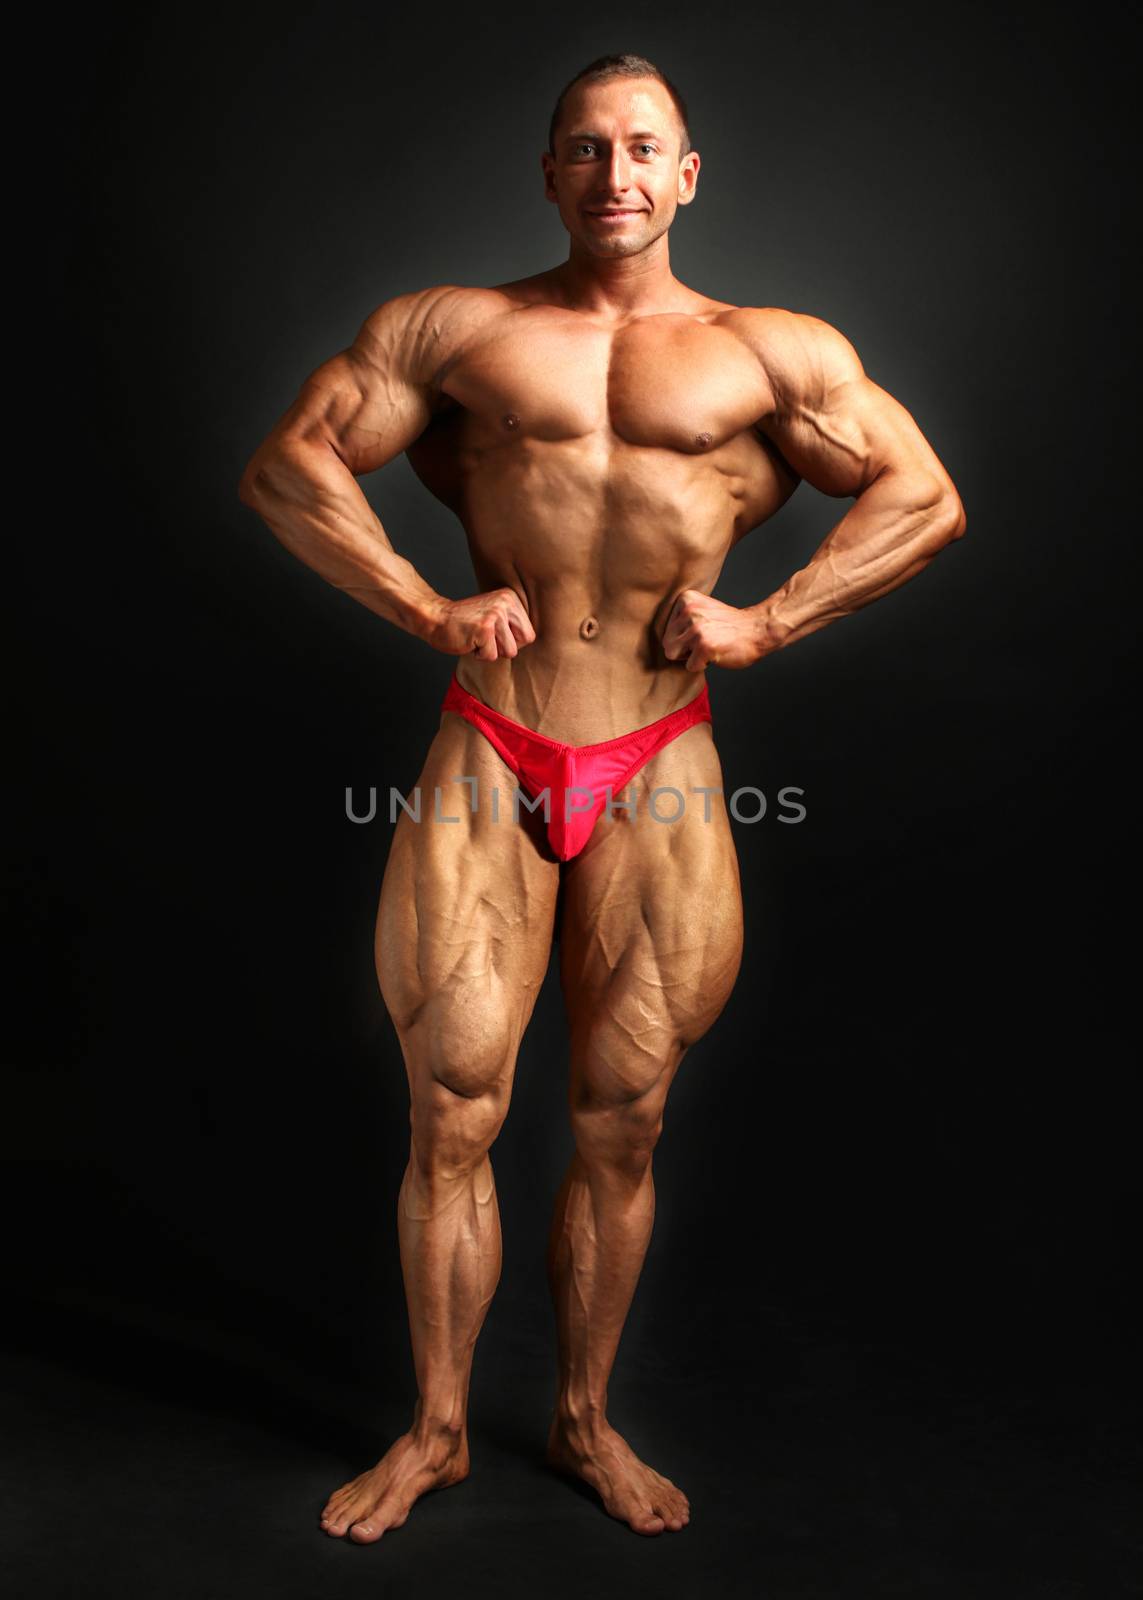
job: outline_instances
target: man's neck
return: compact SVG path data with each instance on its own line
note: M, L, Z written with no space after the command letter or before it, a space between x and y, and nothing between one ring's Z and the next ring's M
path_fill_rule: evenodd
M666 234L635 255L601 258L581 249L573 242L568 260L551 274L564 292L569 308L615 319L676 309L680 300L690 292L674 278L670 268Z

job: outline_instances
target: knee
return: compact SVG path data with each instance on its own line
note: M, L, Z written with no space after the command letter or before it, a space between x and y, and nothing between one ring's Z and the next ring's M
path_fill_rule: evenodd
M647 1169L661 1134L667 1093L685 1048L671 1020L650 1003L635 1008L617 1007L597 1018L579 1036L573 1045L571 1119L578 1153L588 1166L613 1168L637 1176Z
M475 1001L468 1003L457 997L442 996L427 1002L409 1039L410 1050L429 1079L457 1100L472 1100L494 1095L512 1073L517 1041L506 1020L506 1009Z
M411 1122L414 1163L424 1172L463 1174L481 1163L499 1132L507 1110L516 1044L501 1019L480 1006L461 1010L429 1005L406 1044L412 1079Z
M413 1095L411 1110L411 1161L422 1179L454 1179L468 1176L483 1163L503 1124L507 1100L495 1092L474 1097L461 1096L439 1083L431 1081Z
M571 1116L577 1152L588 1167L631 1178L640 1178L649 1166L662 1131L666 1086L665 1082L657 1082L649 1090L631 1095L602 1092L585 1088L574 1098Z

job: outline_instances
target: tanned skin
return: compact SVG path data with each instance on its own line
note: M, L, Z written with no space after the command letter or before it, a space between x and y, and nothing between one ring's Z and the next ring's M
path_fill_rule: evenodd
M546 273L491 288L439 286L390 299L368 318L352 346L321 366L248 464L240 494L285 545L330 583L456 662L461 685L517 722L571 745L609 740L662 717L695 697L708 666L745 669L904 584L965 530L965 514L952 481L906 409L869 379L848 340L815 316L721 303L672 276L667 237L677 207L694 201L700 156L684 156L672 99L658 80L621 78L577 86L566 100L553 156L542 155L545 188L571 238L568 260ZM636 812L604 814L582 853L561 867L529 814L511 822L514 778L481 733L451 711L443 714L418 781L423 796L439 784L448 827L398 818L381 894L375 941L380 988L401 1042L411 1097L411 1150L399 1196L398 1227L419 1396L412 1424L374 1467L332 1493L320 1519L326 1533L368 1544L404 1522L417 1496L468 1474L466 1405L473 1348L499 1277L502 1241L490 1152L508 1108L517 1051L547 967L559 901L561 978L570 1024L569 1104L576 1150L556 1201L548 1263L558 1334L559 1377L548 1458L595 1487L609 1513L643 1535L681 1529L690 1518L687 1495L635 1455L607 1418L607 1383L653 1226L652 1158L670 1085L684 1055L724 1008L741 965L742 913L737 859L723 800L713 795L708 817L691 793L723 786L711 725L696 724L652 759L627 790ZM461 600L440 596L394 548L356 481L401 454L465 527L479 591ZM711 596L730 548L777 511L802 479L851 504L807 565L757 605L737 610ZM675 786L690 801L680 821L657 824L646 809L654 786ZM500 790L500 821L490 817L491 788Z

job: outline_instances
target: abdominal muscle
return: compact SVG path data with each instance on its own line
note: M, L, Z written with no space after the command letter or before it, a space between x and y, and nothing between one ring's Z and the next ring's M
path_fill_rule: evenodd
M577 581L554 585L533 582L515 568L481 587L511 587L522 597L537 637L521 649L516 657L487 662L468 656L458 659L455 673L461 685L494 709L549 738L576 745L599 743L642 727L689 703L700 691L706 674L688 671L682 661L667 660L658 637L678 590L698 584L689 578L669 585L658 595L630 591L611 599Z
M686 587L712 591L733 538L742 472L735 447L701 461L667 450L636 448L594 436L554 445L524 439L508 451L471 452L466 461L464 493L458 506L481 591L510 586L521 598L537 637L514 657L485 662L466 655L456 668L460 685L503 714L550 738L576 745L599 743L646 725L689 703L700 692L704 676L665 656L659 639L675 598Z

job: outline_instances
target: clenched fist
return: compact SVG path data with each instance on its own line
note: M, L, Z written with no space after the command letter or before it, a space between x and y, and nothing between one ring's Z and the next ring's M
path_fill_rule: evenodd
M759 635L758 621L753 612L729 606L700 591L688 589L679 592L672 606L661 634L663 653L671 660L685 660L687 671L698 672L711 665L734 669L752 665L763 653Z
M503 657L514 658L522 647L534 642L536 635L519 595L512 588L501 588L458 601L443 601L426 634L427 643L444 653L454 655L472 654L482 661L494 661Z

